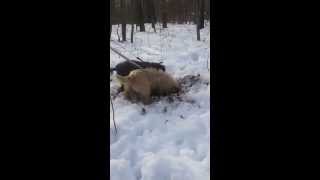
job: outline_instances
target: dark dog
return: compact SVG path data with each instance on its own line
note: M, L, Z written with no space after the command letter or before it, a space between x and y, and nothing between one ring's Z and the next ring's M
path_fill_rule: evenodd
M161 70L165 72L165 66L160 63L144 62L139 61L131 60L131 62L126 61L118 64L113 68L110 69L111 73L114 71L116 71L118 75L125 76L129 75L130 72L136 69L145 68L153 68L159 70ZM132 62L134 63L131 63ZM138 65L135 65L136 64Z

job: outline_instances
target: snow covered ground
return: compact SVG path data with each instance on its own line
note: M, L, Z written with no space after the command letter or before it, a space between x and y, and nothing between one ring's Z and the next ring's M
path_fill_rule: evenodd
M210 30L208 26L201 30L201 41L196 40L195 25L186 25L168 24L168 29L160 30L158 26L156 34L148 23L146 27L147 32L134 32L134 44L130 43L130 35L131 27L127 27L128 37L128 41L124 43L117 42L118 37L116 32L117 26L113 27L111 46L117 49L122 53L131 58L139 57L146 61L159 62L163 62L166 67L167 72L176 78L181 78L186 75L196 75L200 74L200 82L194 85L187 93L183 95L183 101L176 101L170 104L165 97L147 106L140 104L133 104L125 100L121 93L114 101L115 118L119 133L115 135L112 119L113 115L110 108L110 125L111 129L110 140L110 166L111 180L208 180L210 175L210 79L210 73L208 67L210 52ZM112 67L118 63L124 61L120 56L111 51L110 56ZM116 80L112 80L109 90L114 91L119 85ZM142 108L146 109L145 113L142 113ZM119 35L121 32L121 28L119 28Z

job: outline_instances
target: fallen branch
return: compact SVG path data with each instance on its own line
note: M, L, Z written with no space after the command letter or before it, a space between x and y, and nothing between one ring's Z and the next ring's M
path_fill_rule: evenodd
M111 47L110 48L111 50L123 58L130 63L141 69L144 67L142 67L133 61L129 59L129 58L125 56L121 53L115 49Z

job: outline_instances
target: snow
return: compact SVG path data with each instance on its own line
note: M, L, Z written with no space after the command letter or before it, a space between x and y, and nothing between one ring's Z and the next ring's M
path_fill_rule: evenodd
M127 30L127 42L121 43L117 42L116 25L113 29L110 45L132 59L139 57L146 61L159 62L163 62L166 67L167 72L176 78L181 78L187 75L196 75L200 74L200 82L191 87L190 91L183 95L183 102L177 101L169 103L165 97L147 106L140 104L134 104L124 99L123 94L121 94L113 101L115 113L115 119L118 129L118 133L116 136L112 120L113 114L110 110L110 125L111 129L110 140L110 164L111 180L205 180L210 178L210 80L210 73L208 67L210 52L210 30L208 26L201 30L201 41L196 41L196 30L195 25L186 25L168 24L168 28L160 31L160 25L157 26L157 31L155 34L150 24L146 24L146 32L134 32L134 43L130 43L130 39L131 25ZM120 56L110 51L111 67L124 60ZM113 93L119 85L114 79L109 86ZM142 114L142 108L146 110Z

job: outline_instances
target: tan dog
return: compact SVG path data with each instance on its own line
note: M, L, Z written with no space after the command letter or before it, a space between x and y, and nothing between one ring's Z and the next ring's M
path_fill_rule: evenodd
M144 69L138 69L131 71L129 75L125 76L117 75L117 78L124 87L125 97L131 101L136 100L141 101L145 104L151 104L151 95L167 95L178 92L180 88L178 82L174 79L168 74L162 71L159 71L153 68L148 68Z

